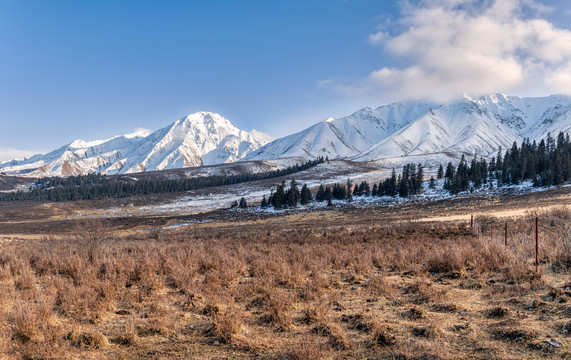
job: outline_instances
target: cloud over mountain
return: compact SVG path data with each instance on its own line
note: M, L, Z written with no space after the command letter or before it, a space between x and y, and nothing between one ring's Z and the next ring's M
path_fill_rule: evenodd
M401 6L401 16L396 22L382 28L368 37L370 43L381 48L399 61L397 66L383 66L363 78L354 79L326 80L320 84L331 86L339 92L355 96L381 96L389 94L397 97L427 99L437 101L447 101L463 94L472 95L499 91L529 93L544 92L571 94L571 90L568 85L571 81L571 31L556 26L546 18L552 9L539 2L530 0L499 0L487 1L465 0L404 1Z

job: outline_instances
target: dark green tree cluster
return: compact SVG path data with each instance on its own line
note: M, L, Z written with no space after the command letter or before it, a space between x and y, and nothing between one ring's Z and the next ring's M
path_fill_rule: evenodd
M547 186L560 185L571 180L571 145L569 134L564 135L561 131L555 139L549 133L546 139L542 140L537 145L536 142L530 143L529 139L524 140L520 148L514 143L511 148L502 156L500 151L496 159L492 159L490 167L490 172L497 179L500 186L510 184L517 184L524 180L532 180L535 186Z
M369 183L365 181L362 181L362 182L354 187L353 191L353 195L358 196L363 196L361 195L368 196L371 194L371 189Z
M350 193L352 186L351 182L348 180L347 184L343 185L343 184L336 183L331 187L325 187L321 184L317 192L315 197L316 201L321 202L326 201L330 203L332 199L341 200L349 200Z
M407 197L422 192L422 187L424 175L424 170L421 164L416 165L411 162L403 167L402 173L397 177L395 169L393 169L390 177L380 181L378 185L374 185L370 195L374 196L394 196L398 195L402 197Z
M469 166L463 155L456 169L450 161L447 165L445 176L446 178L443 187L451 193L456 194L462 191L477 189L488 183L488 170L489 166L486 160L482 158L479 160L473 159Z
M308 187L304 184L300 191L296 181L292 179L290 183L290 187L286 189L286 183L284 180L280 185L279 184L274 192L273 189L267 200L266 199L265 194L260 205L263 208L272 206L276 209L295 208L299 204L303 205L309 203L312 199L312 194Z
M218 186L235 184L284 176L308 169L324 162L325 158L321 157L315 160L305 162L301 165L297 164L284 169L258 173L226 176L209 176L172 180L163 179L159 180L135 180L130 177L122 176L115 177L98 174L93 174L82 176L73 176L65 178L57 177L41 178L27 191L20 191L0 195L0 201L33 200L58 201L93 200L112 198L120 198L135 195L143 195L186 191Z
M503 154L501 147L496 157L492 158L489 163L483 157L479 160L473 159L469 165L463 156L456 169L450 162L446 167L444 188L455 194L464 191L482 188L486 185L491 186L492 180L496 180L497 186L514 185L526 180L531 180L535 186L548 186L559 185L571 181L571 145L569 134L565 135L561 131L555 139L549 133L545 140L541 140L538 144L525 139L520 148L515 141L511 148Z

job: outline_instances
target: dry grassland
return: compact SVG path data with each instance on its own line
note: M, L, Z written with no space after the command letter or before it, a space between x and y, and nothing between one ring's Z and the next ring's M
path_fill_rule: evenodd
M416 221L426 215L441 216L445 210L428 212L426 207L412 205L397 209L331 211L213 222L176 229L147 231L126 230L120 220L98 220L50 223L49 231L31 232L25 241L12 234L0 246L0 359L429 359L571 359L571 296L568 252L557 224L543 223L539 272L534 268L533 223L515 222L509 231L509 246L505 248L502 237L478 239L468 222ZM559 208L526 216L570 216L569 208ZM486 227L500 219L478 215L477 220ZM28 222L10 225L19 232ZM452 215L464 213L469 203Z

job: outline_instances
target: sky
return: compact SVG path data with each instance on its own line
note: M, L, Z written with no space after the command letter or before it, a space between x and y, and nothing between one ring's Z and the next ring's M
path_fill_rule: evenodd
M330 117L346 116L364 106L374 107L404 99L420 99L443 102L459 96L498 92L522 96L544 96L556 93L571 94L571 3L560 0L310 0L271 1L263 0L155 1L131 0L0 0L0 161L49 151L79 138L86 140L104 139L141 128L157 130L190 113L203 110L219 113L244 130L256 129L277 137L284 136Z

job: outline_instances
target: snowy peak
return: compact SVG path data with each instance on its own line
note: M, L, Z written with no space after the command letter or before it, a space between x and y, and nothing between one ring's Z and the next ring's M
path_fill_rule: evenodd
M249 132L239 129L227 119L216 113L200 111L180 119L165 127L154 132L142 128L129 134L115 136L109 139L91 141L75 140L45 155L36 155L26 160L14 160L0 164L0 168L3 172L34 176L68 176L99 172L107 174L119 174L197 166L238 161L256 149L272 140L269 135L256 131Z
M546 137L548 131L555 135L560 131L567 132L571 131L571 98L559 94L542 98L524 98L497 93L478 97L465 96L445 104L432 104L416 101L403 101L379 107L375 109L363 108L348 116L337 119L328 119L297 133L275 141L255 151L245 158L258 160L293 157L314 158L318 156L327 156L332 159L350 159L360 161L367 161L410 156L439 154L444 153L457 156L464 154L476 154L485 156L496 152L500 146L504 148L510 148L514 141L521 143L524 138L539 140Z

